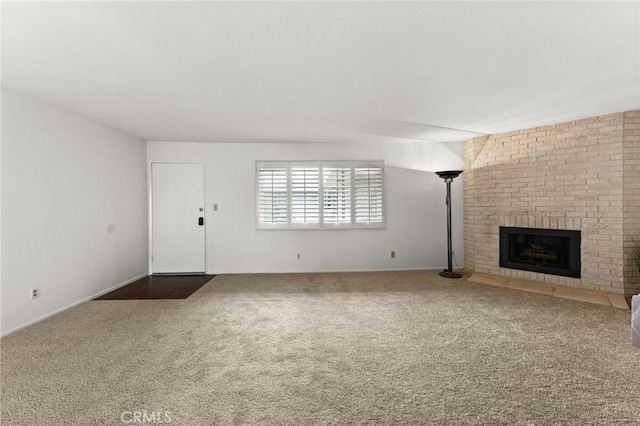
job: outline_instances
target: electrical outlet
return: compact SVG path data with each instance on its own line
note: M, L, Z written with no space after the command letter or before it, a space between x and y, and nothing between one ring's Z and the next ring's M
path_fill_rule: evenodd
M396 256L396 252L395 251L391 251L390 253L390 257L393 258L397 257Z
M31 300L35 299L39 297L39 288L32 288L31 291L30 296Z

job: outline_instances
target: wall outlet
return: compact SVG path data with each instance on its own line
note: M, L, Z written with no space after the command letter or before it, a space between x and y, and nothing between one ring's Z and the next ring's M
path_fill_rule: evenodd
M30 298L31 300L35 299L39 297L39 288L32 288L30 294Z
M392 258L396 258L396 253L395 251L391 251L390 253L390 257Z

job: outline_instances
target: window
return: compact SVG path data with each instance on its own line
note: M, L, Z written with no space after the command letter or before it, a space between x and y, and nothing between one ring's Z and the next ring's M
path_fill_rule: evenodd
M355 223L371 225L382 222L383 215L382 208L382 198L383 186L382 169L378 167L365 166L354 168L355 179L354 192L355 203L354 207L355 213Z
M320 201L320 194L319 165L300 165L290 166L290 175L291 183L290 187L291 199L290 207L291 215L291 227L297 227L301 228L308 227L313 227L320 223L320 211L319 207Z
M257 174L258 198L258 222L265 227L275 227L288 225L288 178L288 167L284 165L273 164L268 166L260 167Z
M256 162L257 206L257 228L262 229L315 229L360 228L368 227L381 228L385 226L383 197L384 179L384 165L383 161L363 162L341 161L337 162Z
M350 225L352 220L351 213L351 167L347 167L336 165L323 167L323 224L328 226Z

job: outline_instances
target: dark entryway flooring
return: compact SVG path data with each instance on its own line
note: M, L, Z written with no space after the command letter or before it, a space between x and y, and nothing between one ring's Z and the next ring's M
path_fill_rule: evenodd
M194 293L213 278L216 275L151 275L115 290L99 297L93 300L123 300L146 299L185 299Z

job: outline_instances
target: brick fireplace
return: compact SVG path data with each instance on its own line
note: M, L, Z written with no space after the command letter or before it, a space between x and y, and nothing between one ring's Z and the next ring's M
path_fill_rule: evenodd
M472 139L464 143L464 222L465 270L498 278L522 280L540 284L627 295L640 293L640 274L629 258L629 252L634 238L640 238L640 110L607 115ZM508 227L581 231L581 262L579 278L501 267L500 262L500 227Z

